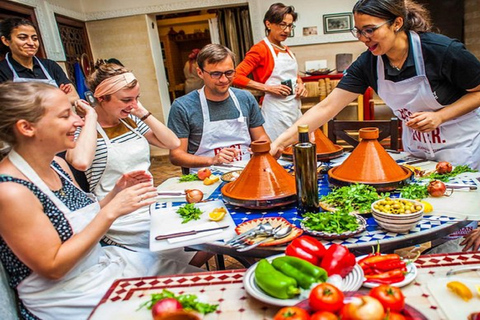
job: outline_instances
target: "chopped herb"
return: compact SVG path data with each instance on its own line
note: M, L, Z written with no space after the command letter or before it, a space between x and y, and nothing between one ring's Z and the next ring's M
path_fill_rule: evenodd
M179 182L185 182L194 181L201 180L199 179L197 174L188 174L186 175L182 175L184 176L180 177Z
M360 213L366 213L371 211L371 204L380 198L374 187L363 184L354 184L335 189L327 195L320 198L320 201L325 203L337 209L344 209L351 208L351 211L357 211ZM388 193L382 196L380 197L385 197L389 195Z
M168 298L173 298L180 302L184 310L191 311L196 311L202 314L206 314L211 313L217 310L218 304L217 305L199 302L197 296L192 294L186 294L176 295L172 292L168 290L164 289L161 293L151 294L151 299L141 305L137 310L139 310L144 307L151 310L154 305L159 301Z
M405 186L399 189L402 198L417 200L417 199L420 200L428 197L427 185L422 185L413 183Z
M192 220L199 220L201 215L203 212L199 209L194 206L194 203L189 203L191 204L186 204L180 207L179 208L176 212L183 218L182 224L186 223Z
M326 233L341 234L350 231L355 231L359 226L358 222L355 216L349 214L347 210L338 210L334 212L306 213L304 221L303 222L304 226L312 230L326 232Z
M451 178L456 176L462 173L472 172L476 172L479 171L471 168L467 165L459 165L454 168L450 173L440 174L435 172L427 176L421 177L424 179L426 178L434 180L440 180L444 182L446 182Z

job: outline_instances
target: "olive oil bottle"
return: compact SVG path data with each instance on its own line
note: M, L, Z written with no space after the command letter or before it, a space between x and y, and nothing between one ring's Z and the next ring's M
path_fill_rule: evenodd
M318 212L319 205L318 194L318 178L316 170L316 145L309 141L309 130L308 125L299 125L298 128L299 138L299 142L293 146L294 163L297 198L297 212L302 216L308 212Z

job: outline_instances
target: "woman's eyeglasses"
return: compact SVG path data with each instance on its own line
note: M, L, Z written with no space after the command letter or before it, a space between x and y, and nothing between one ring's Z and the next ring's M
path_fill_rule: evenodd
M236 71L237 70L228 70L224 72L217 71L209 72L205 70L201 70L204 72L210 75L211 78L219 80L224 74L226 78L230 79L235 75Z
M387 20L380 24L375 26L363 28L363 29L354 28L350 30L353 36L359 39L361 35L362 35L367 38L371 38L374 32L381 27L386 24L391 22L391 20Z
M278 23L280 24L276 24L283 30L286 30L288 27L291 31L292 30L296 27L294 24Z

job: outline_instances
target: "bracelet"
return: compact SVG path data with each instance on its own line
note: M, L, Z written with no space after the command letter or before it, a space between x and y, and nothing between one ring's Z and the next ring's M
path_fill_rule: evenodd
M143 121L147 119L147 118L153 113L149 112L144 116L139 119L142 121Z

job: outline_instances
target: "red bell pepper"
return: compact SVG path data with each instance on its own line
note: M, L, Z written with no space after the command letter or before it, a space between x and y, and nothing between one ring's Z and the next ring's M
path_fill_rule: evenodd
M291 256L299 258L318 266L326 250L322 243L314 238L309 236L303 236L293 240L287 247L285 252L287 256Z
M406 270L406 262L402 260L398 259L400 260L389 260L381 261L373 263L368 263L367 266L369 267L383 272L392 270L397 269Z
M355 257L345 246L337 244L332 244L326 251L321 263L320 267L326 270L329 276L336 274L340 275L343 278L350 273L353 269L356 263Z
M395 270L388 271L383 273L371 275L365 275L366 281L368 282L372 282L386 284L391 284L403 281L405 278L405 273L403 270L399 269L395 269Z
M358 262L361 267L363 268L364 266L384 261L400 260L400 256L397 254L389 254L381 255L382 254L378 255L368 256L362 259Z

